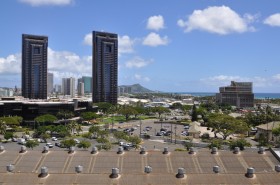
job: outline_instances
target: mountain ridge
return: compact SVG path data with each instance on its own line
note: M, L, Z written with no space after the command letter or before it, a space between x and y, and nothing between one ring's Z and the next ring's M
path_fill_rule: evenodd
M146 88L141 85L137 83L138 84L128 85L122 85L118 86L120 89L123 88L124 93L149 93L156 92L151 90L147 88Z

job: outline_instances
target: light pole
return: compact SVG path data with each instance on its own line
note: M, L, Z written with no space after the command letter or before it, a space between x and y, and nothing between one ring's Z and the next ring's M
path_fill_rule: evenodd
M142 131L142 122L140 118L140 137L141 139Z
M177 125L175 123L175 145L176 143L176 135Z

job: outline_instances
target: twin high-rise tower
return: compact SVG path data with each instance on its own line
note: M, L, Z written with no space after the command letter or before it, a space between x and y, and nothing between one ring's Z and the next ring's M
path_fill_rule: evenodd
M104 102L108 102L113 104L117 104L117 91L118 85L117 81L118 75L118 38L117 34L93 31L92 34L93 38L92 41L93 45L92 70L92 99L93 103ZM31 35L23 34L22 37L22 96L26 98L33 99L47 99L47 59L48 37L42 36Z
M48 37L44 36L40 36L23 34L22 37L22 95L24 98L35 99L47 99L47 57L48 41Z
M93 31L92 35L93 35L92 39L93 45L93 63L92 70L93 90L92 95L93 93L92 99L93 103L102 102L108 102L113 104L117 104L117 93L118 85L117 87L118 71L118 38L117 34Z

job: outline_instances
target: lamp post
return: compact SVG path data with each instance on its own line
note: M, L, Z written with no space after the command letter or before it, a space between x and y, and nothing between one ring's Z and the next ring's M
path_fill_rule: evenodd
M142 129L142 122L140 118L140 137L141 139Z
M176 143L176 135L177 125L175 123L175 145Z

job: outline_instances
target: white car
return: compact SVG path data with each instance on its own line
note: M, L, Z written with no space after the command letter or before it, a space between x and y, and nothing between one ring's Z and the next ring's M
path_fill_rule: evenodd
M78 144L81 142L77 139L74 139L75 143Z
M57 141L58 139L56 137L52 137L52 141Z
M53 148L53 144L51 143L46 143L46 146L50 147L48 148Z

